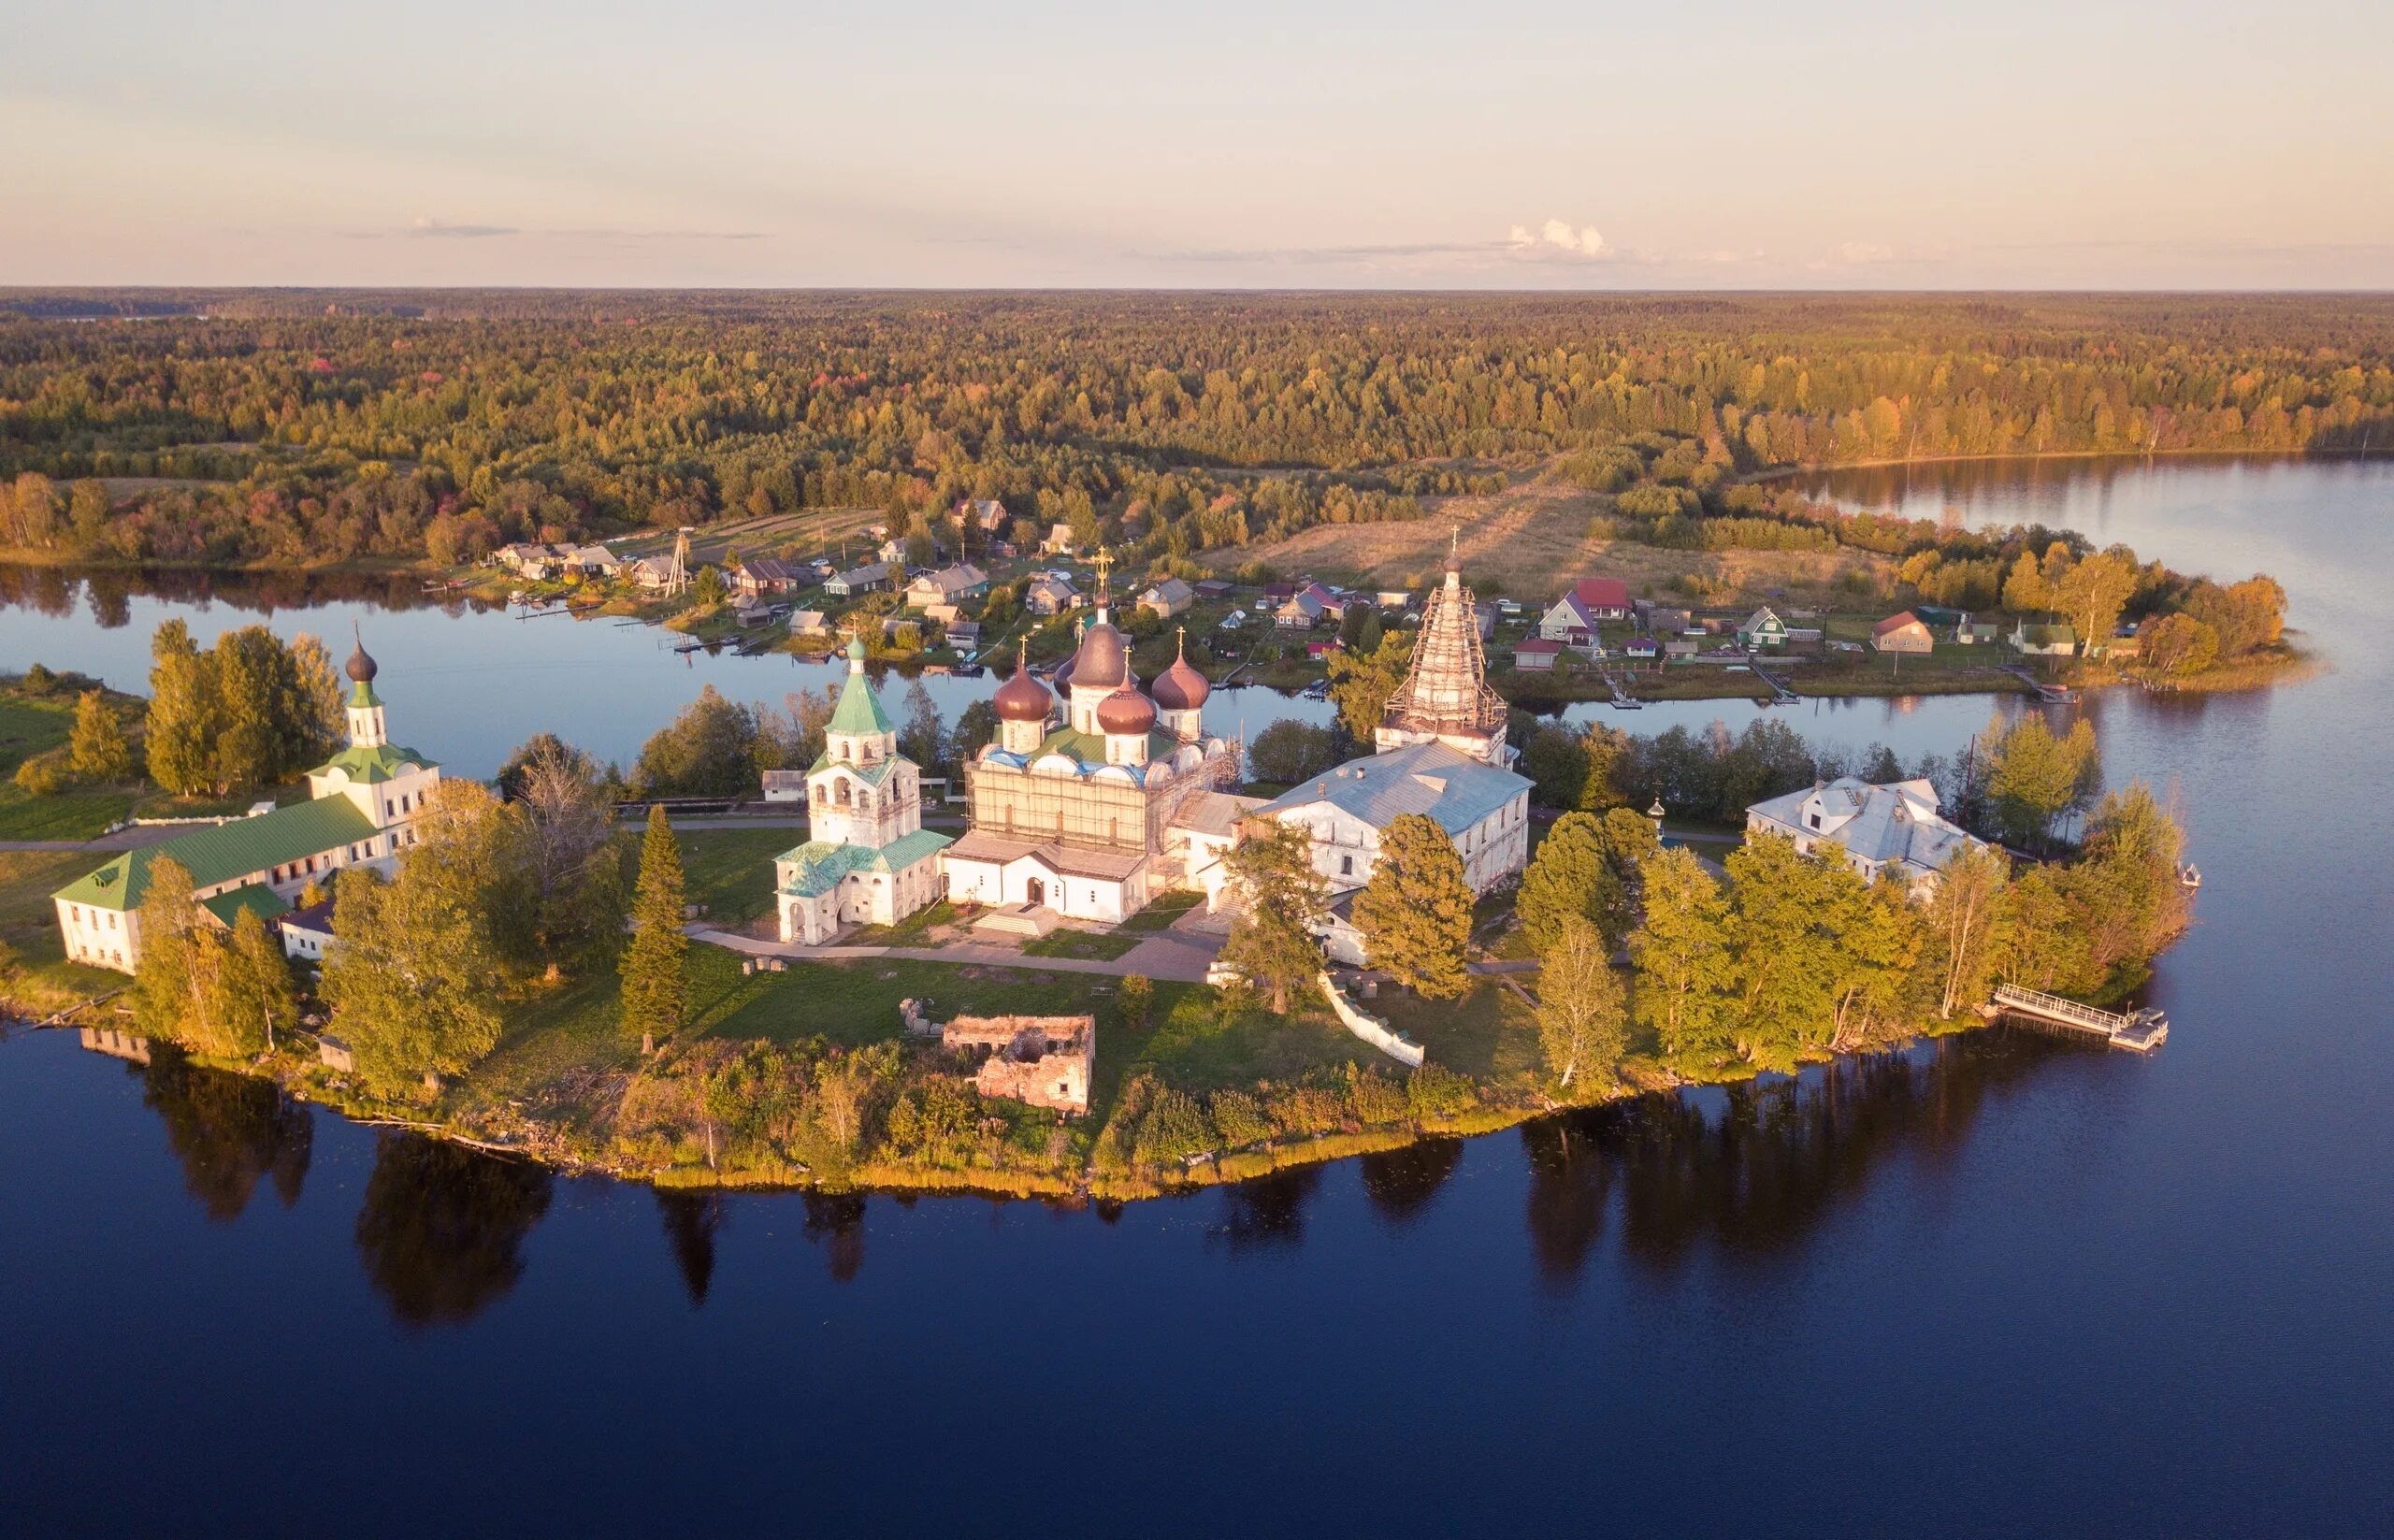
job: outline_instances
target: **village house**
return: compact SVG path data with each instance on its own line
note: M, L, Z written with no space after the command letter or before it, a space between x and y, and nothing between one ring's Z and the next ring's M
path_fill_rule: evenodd
M291 910L275 917L270 925L279 934L285 956L308 962L321 962L331 950L335 940L332 928L335 900L328 894L313 903Z
M389 743L382 702L372 687L379 667L359 644L344 666L353 686L345 710L349 745L306 776L310 800L239 818L123 854L53 895L67 959L131 973L139 960L139 912L155 861L170 858L188 871L200 906L213 922L231 927L243 908L274 921L311 882L327 886L337 872L357 865L390 872L401 849L417 842L414 821L440 778L440 766L416 751Z
M944 636L948 647L962 653L968 653L979 647L983 628L979 622L958 618L945 622Z
M1632 660L1654 660L1659 656L1660 647L1655 638L1644 635L1638 635L1628 639L1623 647L1623 655Z
M1234 591L1234 585L1228 581L1218 579L1204 579L1193 584L1195 597L1211 601L1230 598Z
M1193 601L1194 593L1190 584L1177 578L1169 578L1148 588L1138 597L1138 608L1161 619L1169 619L1187 611Z
M1343 604L1330 589L1319 583L1308 583L1274 610L1275 625L1287 629L1308 629L1326 621L1336 622L1343 614Z
M2048 656L2072 656L2078 652L2078 641L2073 627L2068 625L2032 625L2022 621L2016 623L2008 640L2012 648L2025 655Z
M585 544L575 548L562 559L560 565L584 578L611 581L622 575L625 564L622 558L604 545Z
M1997 623L1975 620L1966 614L1955 624L1954 635L1957 644L1969 646L1992 645L1999 642L2002 638L2001 627Z
M804 609L794 611L789 618L788 628L793 637L821 637L832 634L832 626L827 614L820 610Z
M1518 671L1552 671L1564 648L1562 641L1531 637L1514 644L1512 651L1513 667Z
M879 560L898 569L902 572L906 557L905 540L893 536L883 540L876 552Z
M1383 610L1400 612L1411 609L1416 597L1409 590L1379 590L1375 595L1375 605Z
M1799 854L1811 855L1834 843L1852 869L1869 881L1888 873L1905 882L1915 899L1928 897L1948 863L1966 851L1984 847L1984 842L1940 817L1936 786L1926 779L1875 784L1849 776L1752 804L1748 810L1747 832L1775 834L1794 841Z
M1661 651L1665 662L1678 661L1682 662L1693 661L1700 655L1701 642L1694 637L1680 635L1663 638Z
M825 730L825 750L806 774L810 839L774 858L779 939L807 945L823 945L848 925L893 925L941 897L940 853L951 843L948 836L921 828L920 769L898 752L896 729L865 674L863 645L850 641L847 677Z
M1053 523L1041 546L1041 554L1071 554L1075 543L1071 525L1067 523Z
M978 528L988 534L1004 529L1010 516L1002 501L995 499L959 499L952 511L960 525Z
M769 556L745 558L733 565L728 571L734 592L747 597L786 594L800 586L801 580L798 572L781 558Z
M846 598L893 587L896 575L891 565L886 562L875 562L833 574L824 584L826 595L834 597Z
M909 608L925 609L934 606L946 606L952 612L955 605L985 595L988 588L988 575L977 567L970 564L959 564L916 575L905 589L904 602Z
M638 587L645 591L656 592L671 589L677 580L674 563L670 556L651 555L639 558L628 565L628 573Z
M1043 616L1053 616L1079 607L1083 601L1082 597L1068 581L1051 574L1043 574L1031 580L1024 590L1024 604L1031 613Z
M1625 583L1616 579L1590 578L1579 580L1546 611L1539 621L1538 635L1543 639L1579 646L1595 641L1600 622L1626 620L1632 612Z
M1659 605L1649 599L1640 598L1633 603L1633 615L1648 632L1657 638L1687 631L1693 623L1692 612L1683 608Z
M1869 643L1873 649L1882 654L1927 655L1933 652L1934 640L1927 625L1909 610L1882 620L1873 626Z
M542 543L520 542L501 547L492 557L497 565L532 581L543 580L561 568L565 554Z
M1789 631L1783 621L1767 605L1757 610L1737 627L1736 634L1738 646L1749 653L1782 649L1789 640Z

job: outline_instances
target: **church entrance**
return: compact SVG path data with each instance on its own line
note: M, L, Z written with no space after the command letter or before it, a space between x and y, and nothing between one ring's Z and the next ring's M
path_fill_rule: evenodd
M1033 906L1043 906L1046 900L1046 887L1043 879L1031 876L1027 882L1025 890L1027 902Z

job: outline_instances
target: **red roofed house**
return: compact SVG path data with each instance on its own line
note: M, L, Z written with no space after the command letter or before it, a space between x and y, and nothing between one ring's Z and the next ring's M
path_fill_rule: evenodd
M1563 643L1550 640L1533 638L1517 642L1512 649L1513 665L1517 671L1552 671L1563 648Z
M1880 653L1927 655L1933 651L1933 638L1927 626L1909 610L1879 622L1872 629L1871 646Z
M1546 640L1581 645L1595 641L1599 622L1626 619L1632 612L1625 583L1613 579L1579 579L1541 616L1537 635Z

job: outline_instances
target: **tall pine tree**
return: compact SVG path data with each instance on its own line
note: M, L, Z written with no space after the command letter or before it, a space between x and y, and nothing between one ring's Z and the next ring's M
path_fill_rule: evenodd
M1394 818L1381 836L1378 862L1353 907L1354 923L1363 935L1371 965L1428 998L1449 999L1461 997L1471 986L1464 957L1471 933L1473 900L1464 865L1444 828L1424 814L1406 813Z
M622 1020L627 1033L639 1033L650 1047L657 1037L671 1037L682 1027L687 997L684 963L688 943L684 931L685 885L679 848L661 806L651 806L643 839L632 917L635 931L620 963Z

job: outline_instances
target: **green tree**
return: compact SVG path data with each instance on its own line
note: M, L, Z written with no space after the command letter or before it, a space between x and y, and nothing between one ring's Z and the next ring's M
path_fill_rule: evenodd
M1619 1063L1626 1046L1622 984L1610 965L1612 943L1581 914L1565 914L1548 947L1540 953L1536 1017L1541 1047L1548 1070L1559 1087L1568 1089L1583 1072L1608 1071Z
M757 729L754 712L725 698L712 684L707 684L693 702L644 743L632 771L631 782L642 796L733 797L748 792L755 784L755 746Z
M1313 865L1310 831L1304 825L1274 823L1269 832L1244 839L1224 858L1238 912L1220 954L1220 960L1270 998L1274 1014L1286 1015L1291 1000L1310 989L1324 965L1321 951L1312 933L1327 911L1327 882Z
M1598 813L1625 806L1629 799L1621 783L1636 747L1628 734L1601 724L1591 724L1579 740L1585 768L1577 806L1583 811Z
M169 856L158 856L148 862L144 893L136 915L139 942L132 986L134 1029L141 1035L188 1043L196 1025L203 1021L216 958L198 934L202 915L188 869Z
M622 983L621 1009L624 1029L649 1043L678 1033L685 1018L686 999L684 873L678 846L662 807L651 807L642 842L638 880L631 913L633 933L620 964Z
M1831 873L1843 869L1843 851L1832 843L1822 857L1799 856L1792 840L1770 834L1751 834L1724 863L1730 881L1729 929L1738 995L1737 1043L1746 1059L1767 1069L1790 1070L1802 1051L1824 1044L1831 1026L1837 957L1833 941L1821 927L1831 901Z
M238 913L228 939L203 933L194 939L216 953L208 971L211 986L203 1003L203 1051L224 1057L251 1057L273 1044L275 1030L291 1029L298 1019L297 995L287 958L278 940L254 911L244 909Z
M1725 1048L1730 1041L1729 992L1734 979L1725 901L1718 884L1691 853L1682 849L1666 849L1645 864L1642 920L1630 943L1635 968L1634 1011L1639 1024L1655 1033L1664 1051L1672 1054L1710 1053Z
M1393 818L1381 835L1377 862L1352 909L1353 922L1363 935L1371 965L1429 999L1457 999L1471 987L1464 956L1471 935L1473 897L1463 862L1445 828L1426 814L1406 813Z
M2219 651L2218 634L2212 626L2181 612L2151 618L2140 627L2139 666L2142 670L2162 677L2183 677L2200 673L2214 666Z
M1575 915L1595 924L1610 943L1617 946L1629 927L1626 890L1606 854L1603 825L1594 814L1578 812L1563 814L1549 830L1521 880L1516 900L1517 919L1533 950L1541 956L1557 942L1565 919Z
M1522 749L1519 770L1533 783L1533 798L1541 807L1579 808L1588 775L1588 758L1580 736L1561 726L1550 724L1535 728Z
M2047 841L2057 817L2083 803L2099 781L2099 755L2091 724L2082 718L2061 739L2054 736L2041 714L2030 711L2006 727L1997 723L1981 739L1987 760L1986 793L1999 828L2007 839L2020 842Z
M214 670L211 661L197 652L183 623L178 618L163 625L153 639L151 699L146 713L145 743L149 776L166 791L186 796L215 789L215 736L218 718Z
M509 844L520 865L521 885L529 893L522 930L532 953L555 980L568 962L612 949L619 943L625 911L622 851L615 827L614 791L589 756L546 733L521 748L500 777L502 787L512 784Z
M1636 882L1646 861L1661 849L1651 819L1627 807L1616 807L1604 813L1596 831L1599 847L1615 873L1624 885Z
M928 771L935 771L946 760L945 735L941 715L924 683L918 678L911 683L905 698L906 717L899 732L899 752Z
M1385 634L1368 651L1360 644L1333 652L1326 660L1332 698L1337 708L1338 719L1351 738L1369 744L1386 711L1388 701L1401 684L1410 659L1411 642L1406 632Z
M693 607L703 610L712 609L721 604L726 597L726 588L721 572L714 566L701 566L691 580L689 589L690 602Z
M1283 718L1269 725L1248 744L1248 755L1257 779L1266 782L1291 785L1320 775L1335 763L1332 731L1291 718Z
M1957 1010L1974 1006L1989 996L2003 916L2002 900L2009 875L2008 862L1998 851L1973 846L1954 856L1942 871L1929 900L1927 918L1929 955L1939 979L1940 1016L1950 1021Z
M332 1007L334 1029L350 1044L368 1084L385 1095L402 1090L418 1075L464 1073L496 1043L502 1024L498 997L506 978L491 902L491 871L498 858L494 799L473 782L443 782L430 797L414 830L420 841L407 849L392 880L384 883L368 868L346 868L335 882L334 928L340 943L326 955L322 993Z
M69 742L70 764L77 776L91 782L114 782L125 779L132 771L132 754L116 712L107 703L103 691L95 689L79 693Z
M2140 573L2134 555L2124 547L2114 547L2078 562L2067 571L2053 596L2053 607L2069 617L2082 640L2089 649L2100 646L2116 629L2121 613L2137 590Z

